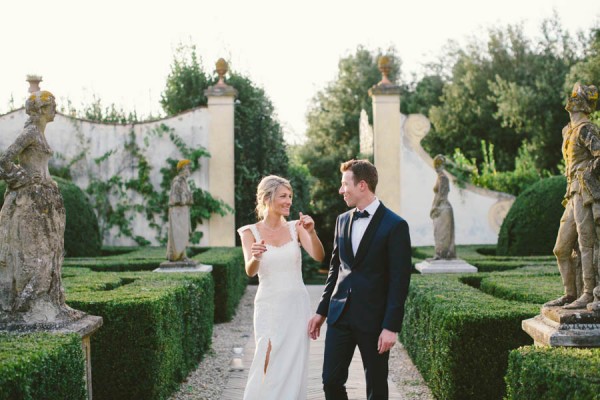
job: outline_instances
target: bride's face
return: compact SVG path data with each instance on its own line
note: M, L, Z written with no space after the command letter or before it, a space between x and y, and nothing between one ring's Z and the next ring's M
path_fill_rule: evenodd
M292 203L292 193L289 189L282 185L276 191L272 201L269 207L269 211L274 213L285 217L289 216Z

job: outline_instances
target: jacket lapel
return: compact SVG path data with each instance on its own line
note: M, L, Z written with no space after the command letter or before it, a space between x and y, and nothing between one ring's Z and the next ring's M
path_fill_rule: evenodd
M344 232L343 233L344 249L345 259L348 260L348 264L351 265L354 260L354 255L352 250L351 235L352 217L351 219L352 213L347 213L345 221L343 225Z
M357 251L353 261L353 266L359 263L366 255L367 251L370 246L372 241L383 218L386 209L382 202L377 209L364 234Z

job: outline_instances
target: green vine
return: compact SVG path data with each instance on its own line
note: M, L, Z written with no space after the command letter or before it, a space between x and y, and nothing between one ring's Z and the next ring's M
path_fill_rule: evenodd
M124 177L125 168L107 179L102 179L88 173L89 183L85 190L96 213L102 235L114 228L118 228L118 235L133 239L139 245L147 245L151 242L143 236L134 234L132 227L133 220L136 214L143 214L150 227L156 231L156 240L163 245L167 240L168 202L171 182L176 174L176 165L179 160L168 158L164 167L160 168L161 179L159 190L155 189L150 179L153 168L137 141L132 128L124 148L129 158L126 168L136 172L130 179ZM213 214L223 215L233 211L231 207L220 200L215 199L207 192L196 186L194 182L190 180L190 188L193 194L194 202L190 210L193 234L190 239L191 243L198 243L202 236L202 232L195 232L195 228ZM192 148L186 145L182 138L173 129L162 124L149 132L142 140L147 149L150 145L150 136L162 137L165 133L183 156L181 157L190 159L192 172L200 169L200 158L211 156L203 147ZM99 167L116 154L117 150L113 149L94 159L94 163ZM90 148L86 148L63 168L69 168L88 154Z

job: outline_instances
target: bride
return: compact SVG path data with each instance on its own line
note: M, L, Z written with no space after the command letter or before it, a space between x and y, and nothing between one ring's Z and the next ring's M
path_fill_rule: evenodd
M244 400L279 400L283 399L297 400L306 399L307 391L309 345L308 322L311 316L309 295L302 281L301 258L301 246L314 260L323 261L324 250L314 228L314 222L310 216L300 213L299 220L287 222L285 218L289 216L292 202L292 188L288 180L272 175L262 179L257 188L257 202L256 211L260 222L237 229L242 240L246 273L250 276L258 275L260 281L254 304L254 325L256 348L244 394Z

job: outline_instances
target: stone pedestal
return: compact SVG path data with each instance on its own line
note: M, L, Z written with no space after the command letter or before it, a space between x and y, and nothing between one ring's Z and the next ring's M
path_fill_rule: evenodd
M85 377L87 392L87 396L88 400L92 400L92 377L91 350L90 336L102 326L103 322L102 317L89 315L85 314L82 318L72 321L55 325L47 324L0 324L0 331L4 331L16 334L21 334L39 332L46 332L55 334L74 333L79 334L82 340L82 348L85 358Z
M467 263L463 259L459 259L443 260L445 259L437 260L429 259L415 265L415 267L421 274L442 273L477 273L478 271L476 267Z
M156 269L152 272L169 272L167 273L176 272L212 272L212 265L207 265L196 262L192 260L187 260L183 261L167 261L160 264L159 268Z
M534 344L538 346L592 347L600 347L600 312L593 312L585 309L571 310L567 310L560 307L542 307L541 314L533 318L522 321L522 329L534 339Z

